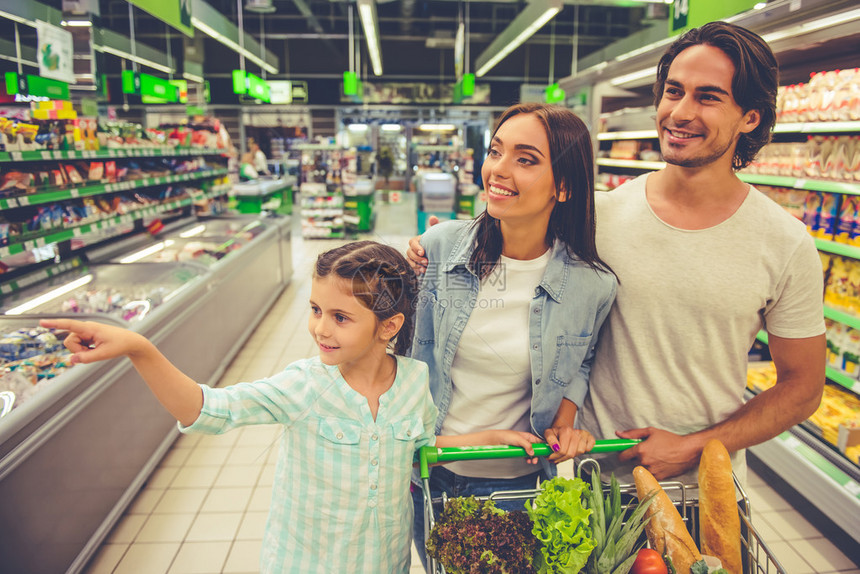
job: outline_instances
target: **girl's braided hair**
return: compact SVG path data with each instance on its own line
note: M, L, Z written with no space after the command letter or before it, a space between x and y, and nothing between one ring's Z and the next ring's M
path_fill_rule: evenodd
M322 278L333 274L349 282L354 296L373 312L379 321L386 320L399 313L403 313L404 321L402 327L388 345L393 347L394 353L402 355L410 348L414 327L415 301L418 291L418 282L405 257L394 248L372 241L356 241L325 252L318 256L314 271L314 277Z

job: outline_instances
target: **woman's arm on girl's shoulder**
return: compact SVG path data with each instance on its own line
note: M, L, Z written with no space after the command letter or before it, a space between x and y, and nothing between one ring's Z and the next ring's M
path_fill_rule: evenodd
M63 319L40 320L41 326L70 332L63 343L72 353L72 363L89 363L126 356L131 360L133 365L162 405L184 426L189 426L199 417L203 403L203 394L199 385L173 365L148 339L130 330L95 322Z

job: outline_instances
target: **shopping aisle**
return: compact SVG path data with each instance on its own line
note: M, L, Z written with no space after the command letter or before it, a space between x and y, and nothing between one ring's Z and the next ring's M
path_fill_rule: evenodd
M182 435L105 541L86 572L90 574L182 574L249 573L258 572L259 553L274 473L278 427L248 427L220 436ZM316 350L306 330L309 273L316 254L341 243L333 240L302 240L297 228L294 234L295 275L292 282L222 377L221 385L270 375L294 360L312 355ZM860 569L759 478L751 474L749 487L755 525L790 574L842 572L860 574ZM403 193L403 203L380 206L375 233L363 236L404 248L416 228L413 196ZM413 557L413 574L422 571ZM561 470L568 475L573 466L567 465Z

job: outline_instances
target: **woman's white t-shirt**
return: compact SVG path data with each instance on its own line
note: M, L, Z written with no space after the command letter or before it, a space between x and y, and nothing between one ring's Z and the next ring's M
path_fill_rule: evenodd
M529 418L531 403L531 370L528 349L529 305L543 276L551 254L549 250L535 260L516 260L503 256L491 274L482 281L476 301L460 340L451 368L452 386L451 402L440 435L455 435L490 429L507 429L530 431ZM501 478L513 478L535 472L535 466L526 464L525 459L503 459L497 460L456 462L447 464L446 468L460 475Z

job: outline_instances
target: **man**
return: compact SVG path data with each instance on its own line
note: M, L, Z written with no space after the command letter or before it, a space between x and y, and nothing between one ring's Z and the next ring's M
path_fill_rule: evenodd
M744 449L771 438L810 416L820 404L824 381L825 343L822 302L823 284L820 259L805 226L735 175L767 142L775 120L777 64L767 44L755 34L732 24L715 22L687 32L670 47L660 61L654 88L659 142L667 167L597 196L597 245L600 256L619 276L618 298L602 330L590 379L590 389L578 423L599 438L619 437L641 439L641 443L617 456L603 457L600 464L626 482L633 465L644 465L660 480L671 478L694 484L701 450L709 438L719 438L733 455L733 468L742 481L745 474ZM767 329L771 354L778 370L777 385L747 402L743 401L748 351L761 327ZM414 238L410 245L410 258L423 253Z

